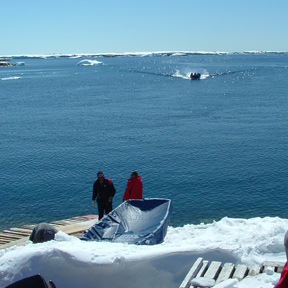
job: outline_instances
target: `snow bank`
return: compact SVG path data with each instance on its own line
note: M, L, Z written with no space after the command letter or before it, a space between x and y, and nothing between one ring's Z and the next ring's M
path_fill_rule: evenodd
M0 287L4 287L19 280L39 273L47 280L51 280L55 283L57 288L66 287L150 287L158 287L174 288L179 286L196 259L201 256L206 260L212 260L224 262L243 263L247 265L260 264L265 260L286 262L286 257L283 242L284 236L288 226L288 220L275 217L244 219L234 219L226 217L219 221L210 224L188 225L181 227L168 227L167 235L164 242L158 245L150 246L141 246L122 243L96 242L87 242L61 232L57 232L55 241L38 244L32 244L29 240L23 248L15 246L5 250L0 250ZM280 275L272 272L271 276L266 274L246 278L238 283L231 281L221 283L221 288L238 287L253 288L257 287L272 288L279 279Z

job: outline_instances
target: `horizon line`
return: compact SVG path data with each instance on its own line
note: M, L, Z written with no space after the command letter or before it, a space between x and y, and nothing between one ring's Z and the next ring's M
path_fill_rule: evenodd
M166 51L161 51L139 52L113 52L91 53L48 53L42 54L44 53L22 54L6 54L0 55L0 58L6 58L25 57L29 58L30 57L45 57L43 58L52 57L80 57L82 56L89 57L122 56L151 56L155 55L170 56L176 56L199 55L217 55L221 54L225 55L230 54L273 54L284 54L288 53L288 51L272 51L266 50L268 51L249 50L240 52L238 51L231 52L217 51L192 51L178 50L172 51L168 50Z

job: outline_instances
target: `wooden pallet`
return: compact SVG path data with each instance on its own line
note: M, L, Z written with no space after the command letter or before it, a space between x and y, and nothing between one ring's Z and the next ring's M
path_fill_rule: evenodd
M53 221L49 223L55 227L58 231L62 231L68 234L76 236L80 236L85 230L89 229L92 225L90 220L98 221L98 215L88 215L84 216L79 216L67 219L57 221ZM31 225L24 225L19 228L11 228L7 230L0 232L0 249L4 249L16 245L24 245L29 238L33 229L37 225L35 224Z
M222 282L230 278L235 278L240 281L247 276L254 276L260 273L265 272L267 267L273 267L274 272L281 273L285 263L280 262L276 262L266 261L260 266L258 265L254 265L250 268L243 264L239 264L236 266L232 263L228 263L222 264L221 262L215 261L210 262L200 257L195 262L184 279L179 288L191 288L212 287L217 284ZM194 286L190 283L195 279L200 277L204 277L206 279L214 279L212 286Z

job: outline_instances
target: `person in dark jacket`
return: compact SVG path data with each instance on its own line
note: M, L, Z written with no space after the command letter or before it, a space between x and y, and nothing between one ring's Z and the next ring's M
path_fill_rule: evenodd
M141 176L139 176L137 171L132 171L131 173L131 177L132 178L128 179L127 186L124 193L123 197L123 201L131 199L142 199L143 197L143 184L141 180Z
M33 242L34 243L40 243L52 240L55 238L55 234L59 231L50 224L46 223L41 223L39 224L33 228L33 230L29 238L29 240Z
M107 214L111 212L113 210L112 203L113 198L116 192L116 190L111 180L105 177L103 172L99 171L97 174L98 179L94 182L93 187L92 203L94 207L96 206L95 201L96 200L97 201L98 209L98 220L99 220L104 217L104 212Z

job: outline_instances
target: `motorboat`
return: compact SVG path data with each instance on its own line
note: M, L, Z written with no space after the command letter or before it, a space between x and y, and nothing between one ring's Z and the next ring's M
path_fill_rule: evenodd
M199 73L190 73L190 79L193 80L199 80L201 76L201 74Z

